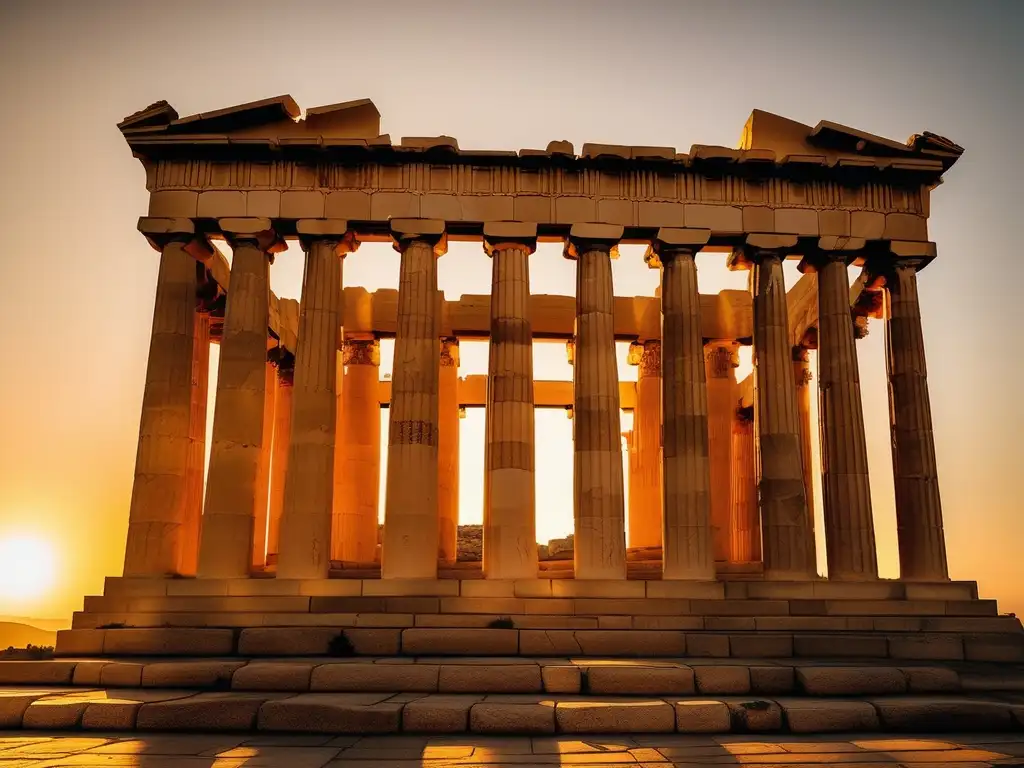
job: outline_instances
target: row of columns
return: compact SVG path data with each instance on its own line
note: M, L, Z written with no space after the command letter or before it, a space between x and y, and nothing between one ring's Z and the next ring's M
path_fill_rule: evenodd
M365 560L376 537L376 478L372 469L379 438L374 352L356 342L345 354L353 391L339 385L337 354L341 333L342 257L358 245L344 220L304 220L296 226L306 259L293 382L284 388L266 361L270 262L283 244L264 219L221 220L220 226L234 251L223 331L209 474L196 558L199 577L248 576L255 551L277 549L279 578L326 578L331 558ZM639 401L650 404L633 437L648 455L657 439L659 460L647 463L636 513L637 545L660 524L664 579L713 579L715 558L754 559L759 543L767 578L790 579L815 577L813 524L809 509L809 440L789 335L782 261L796 246L796 237L750 234L730 265L752 270L755 382L753 418L714 419L734 364L735 348L713 344L705 357L694 256L710 239L707 230L661 229L646 253L649 266L660 268L663 324L659 366L646 346L640 354ZM439 559L453 560L457 510L457 421L445 424L441 399L454 397L458 348L449 342L438 354L440 315L436 259L447 250L444 221L392 220L393 243L401 255L381 571L384 578L434 578ZM196 361L203 331L196 317L196 250L204 242L190 233L172 232L155 241L162 253L125 565L125 575L187 572L195 516L198 407L192 402L202 374ZM484 575L489 578L536 577L532 336L528 315L528 258L536 246L536 225L507 222L485 225L483 243L492 260L491 337L485 455ZM623 227L590 224L573 226L564 254L577 262L574 380L574 480L575 576L580 579L625 578L625 517L611 268ZM824 237L800 265L819 274L819 371L825 528L831 578L868 579L877 577L860 389L848 296L847 262L865 244ZM905 578L945 579L946 571L913 261L891 261L883 277L888 291L887 337L901 556ZM712 457L728 451L737 459L750 453L757 494L739 488L745 478L714 473ZM728 531L755 531L760 520L761 538L729 535ZM711 488L732 482L727 503ZM361 482L336 485L336 478L356 475Z

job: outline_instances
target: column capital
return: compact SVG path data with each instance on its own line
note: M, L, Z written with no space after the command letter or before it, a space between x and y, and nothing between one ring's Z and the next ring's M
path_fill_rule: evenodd
M714 341L706 344L705 343L704 356L708 374L711 378L728 378L732 370L738 367L739 363L738 354L738 343L727 341Z
M531 254L535 252L537 243L537 223L504 221L502 222L488 222L483 225L483 246L487 255L492 256L496 250L513 248L525 250Z
M365 365L380 366L380 359L379 342L375 339L345 339L343 349L343 365Z
M736 420L740 423L746 425L752 425L754 420L754 411L753 404L749 406L741 406L736 409Z
M864 339L869 333L869 318L864 315L852 314L853 330L855 339Z
M204 234L196 232L195 224L191 219L183 218L170 218L140 217L138 221L138 231L144 235L149 243L155 250L160 251L169 243L176 242L183 244L185 251L198 261L206 262L213 258L215 252L213 246Z
M360 244L354 232L348 228L348 220L338 219L301 219L296 222L296 229L302 249L308 252L314 241L325 241L332 244L336 255L343 256L356 250Z
M888 252L870 256L865 266L865 270L870 278L885 278L892 275L897 268L908 268L919 271L929 264L936 256L936 247L934 242L888 241Z
M227 241L233 247L241 243L252 244L272 258L273 254L283 251L287 248L285 241L274 231L270 218L254 217L237 217L218 219L218 226Z
M796 235L778 234L764 234L756 233L747 235L744 244L734 250L727 260L727 266L732 270L749 269L755 264L764 259L777 259L781 260L796 250L798 239Z
M574 260L578 259L579 255L589 250L598 250L607 251L611 258L618 258L618 244L624 233L624 227L616 225L600 224L575 224L571 226L570 233L565 243L563 254L565 258Z
M659 378L662 374L661 340L647 340L645 341L635 341L630 343L627 359L628 364L639 366L639 377L652 376Z
M443 367L458 367L460 363L459 348L459 340L455 337L442 337L440 344L440 365Z
M709 242L711 231L706 229L660 228L645 252L644 259L649 268L656 269L661 267L666 260L682 254L694 255Z
M830 262L839 261L848 265L863 255L866 244L865 238L838 236L826 236L820 238L815 246L807 249L798 265L798 270L803 273L815 272L823 265Z
M394 249L401 252L410 244L417 241L426 243L432 246L436 257L444 255L447 250L447 240L446 225L444 220L416 218L407 218L403 219L391 219L389 223Z

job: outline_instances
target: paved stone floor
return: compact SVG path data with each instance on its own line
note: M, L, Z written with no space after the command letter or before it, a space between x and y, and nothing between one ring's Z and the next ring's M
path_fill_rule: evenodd
M1024 766L1024 734L989 734L930 736L874 735L854 734L811 737L726 736L714 737L671 735L652 736L520 737L489 738L470 735L442 737L389 736L345 737L281 735L145 734L100 736L46 732L20 732L16 735L0 735L0 768L43 768L47 766L96 766L154 768L314 768L339 765L348 768L452 768L456 766L529 766L598 765L608 768L619 766L784 765L903 766Z

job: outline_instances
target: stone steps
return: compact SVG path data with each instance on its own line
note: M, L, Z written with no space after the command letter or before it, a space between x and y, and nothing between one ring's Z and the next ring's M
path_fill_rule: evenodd
M252 732L333 734L444 733L503 734L782 733L804 734L890 731L924 733L1018 731L1024 728L1024 706L1019 702L984 696L928 695L877 696L850 698L715 696L614 697L561 695L376 693L289 693L98 688L89 690L0 688L0 728L35 730Z
M917 660L1024 661L1024 634L1017 625L1016 631L992 632L821 632L743 631L729 632L623 629L542 629L406 627L256 627L243 629L179 627L75 629L58 632L56 654L63 656L284 656L326 656L332 643L350 644L352 654L363 656L512 656L535 657L579 656L629 658L673 657L744 658L856 658Z

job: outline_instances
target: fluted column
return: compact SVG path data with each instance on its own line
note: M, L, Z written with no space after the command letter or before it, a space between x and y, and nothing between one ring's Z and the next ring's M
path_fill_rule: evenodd
M901 578L917 580L948 580L948 569L936 462L925 353L916 275L924 260L918 258L897 258L874 267L885 277L885 310L886 356L889 379L890 413L898 541ZM909 250L914 249L912 244L903 244Z
M846 265L864 245L864 240L849 238L822 238L817 249L806 257L800 266L817 272L819 318L818 327L818 376L824 522L829 578L835 580L861 580L877 578L877 563L868 471L867 450L854 331L850 308L850 287Z
M254 517L257 506L257 479L262 452L269 308L269 268L274 252L283 249L284 244L272 231L267 219L223 219L219 224L233 248L230 283L221 345L209 472L200 540L198 576L209 578L245 577L249 575L253 545Z
M733 341L711 341L705 348L705 371L707 383L708 418L708 446L710 466L710 498L714 559L718 561L729 561L731 557L731 484L733 460L733 424L738 396L735 370L738 365L738 343Z
M277 368L277 404L275 410L275 418L271 467L270 501L268 514L269 520L267 539L267 560L277 560L280 550L280 524L283 510L285 481L287 476L288 460L291 438L291 429L294 380L294 359L289 355L287 359L279 361Z
M262 447L256 483L256 496L257 502L254 514L254 528L252 558L253 568L263 568L266 563L269 508L274 429L277 400L277 378L276 365L269 359L265 367L265 390Z
M812 536L815 528L814 510L812 453L813 439L813 431L811 419L811 387L812 375L809 362L809 352L806 347L796 346L793 350L793 365L799 426L804 489L808 512L808 518Z
M636 466L636 473L631 475L630 494L629 547L660 547L662 543L662 456L661 443L662 421L662 374L661 341L649 340L642 343L631 344L628 362L638 366L638 374L632 440Z
M715 579L715 572L710 512L710 470L708 444L708 406L696 265L693 256L709 239L709 230L661 229L647 251L648 264L661 266L663 382L663 500L663 579Z
M532 326L529 313L530 295L529 258L536 248L536 225L519 223L487 223L484 229L484 248L492 260L491 312L485 435L485 482L488 506L483 535L483 570L485 578L527 579L537 577L538 571L535 519L535 430Z
M192 439L193 370L196 351L197 264L195 256L200 258L210 253L210 246L205 240L196 238L191 222L173 223L160 219L168 225L145 232L143 221L140 225L153 247L161 252L131 502L123 572L125 576L163 576L180 572L187 534L183 527L194 513L194 482L190 483L190 455L194 472L194 443Z
M781 258L796 245L796 236L749 235L743 257L752 269L754 336L756 465L758 474L764 574L767 579L803 579L816 577L813 537L810 528L804 486L799 427L789 334L788 312Z
M349 562L372 563L376 557L379 499L381 422L379 384L379 342L374 339L346 339L343 354L344 374L335 476L334 521L332 531L332 559Z
M295 363L290 444L283 511L281 521L278 578L327 578L330 566L331 532L334 479L338 350L342 334L342 258L359 246L344 220L299 220L297 227L306 256Z
M194 332L189 430L189 450L187 462L188 498L182 532L180 558L178 572L183 575L194 576L197 568L205 473L205 455L208 399L211 319L208 311L196 311L194 317Z
M437 259L446 249L444 222L420 219L391 220L391 230L395 247L401 254L400 275L390 413L382 569L382 578L435 578L437 574L438 512L438 391L439 385Z
M574 381L574 566L576 579L622 579L626 577L624 486L622 466L620 409L613 317L613 294L611 261L623 232L623 227L588 224L572 226L564 255L577 260L576 301L576 329L573 371Z
M459 507L459 442L460 414L458 392L459 343L457 338L449 337L441 339L438 397L438 522L439 529L438 556L443 563L454 563L457 558L457 550Z
M756 562L761 560L761 537L756 480L754 421L753 407L735 409L732 425L732 471L730 489L730 550L729 561L737 563Z

